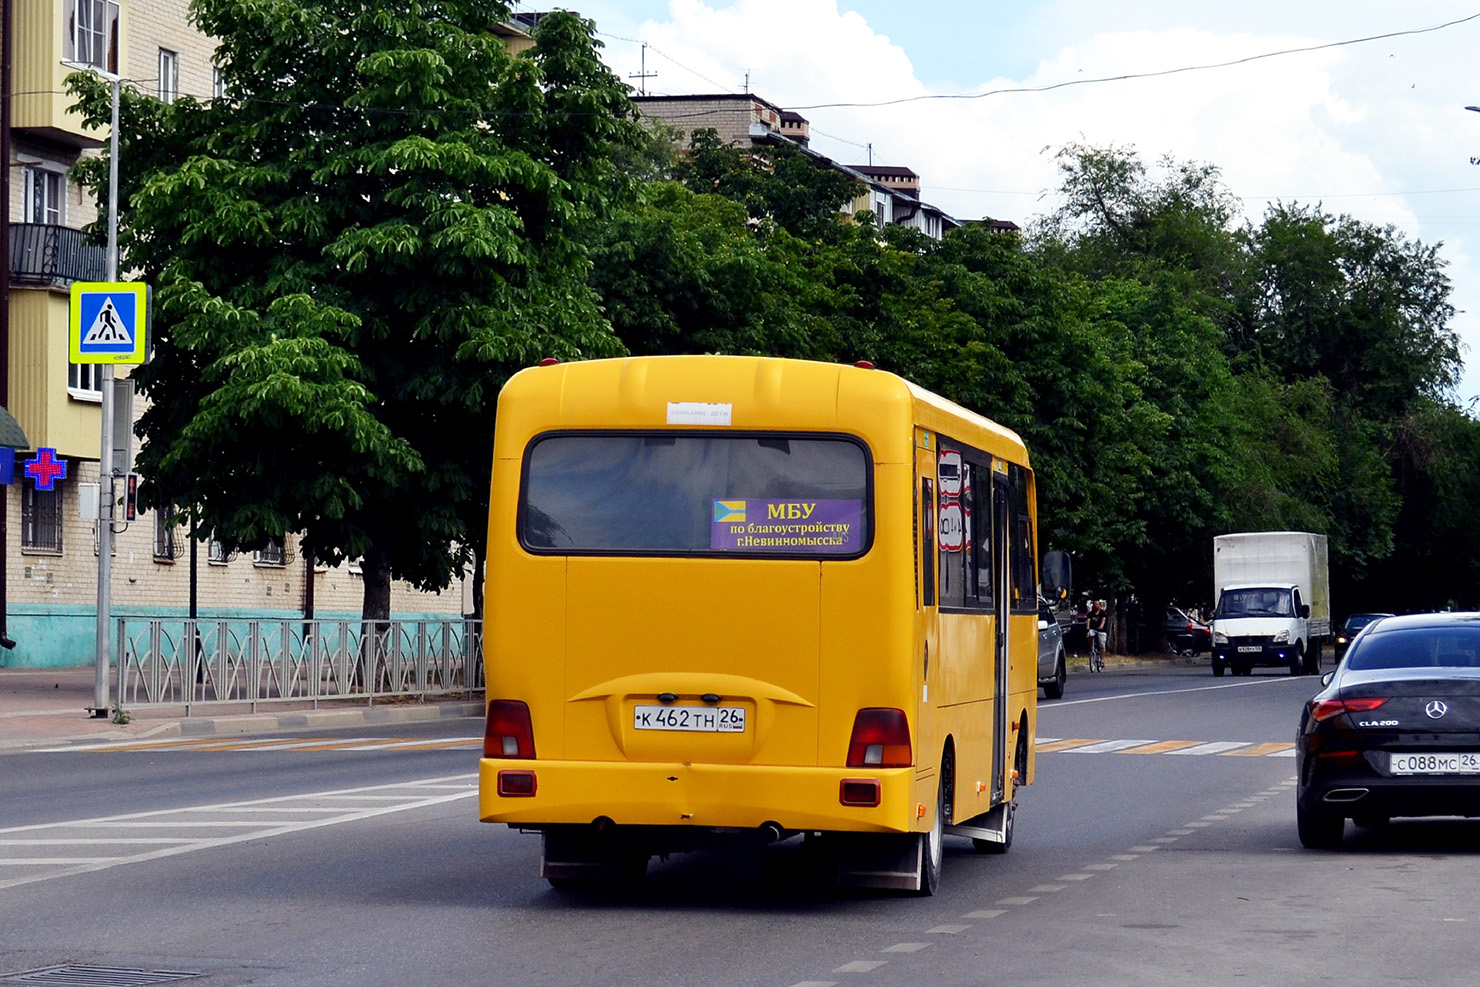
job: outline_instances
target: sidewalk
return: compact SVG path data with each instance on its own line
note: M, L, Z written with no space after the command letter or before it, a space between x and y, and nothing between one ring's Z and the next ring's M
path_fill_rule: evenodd
M455 717L484 717L482 695L399 701L378 700L373 706L362 700L322 700L316 710L311 702L259 703L255 714L248 704L193 705L187 718L183 706L129 707L130 723L117 725L108 718L93 718L88 710L94 703L95 671L92 666L38 669L0 668L0 750L129 739L244 735L290 729L328 728L427 721ZM110 706L118 700L111 692L116 683L110 680Z

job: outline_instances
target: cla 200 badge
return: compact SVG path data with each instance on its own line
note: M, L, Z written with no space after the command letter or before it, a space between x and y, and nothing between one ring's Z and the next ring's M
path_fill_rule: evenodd
M1400 722L1394 718L1389 720L1379 720L1359 721L1357 725L1360 727L1385 727L1398 726Z

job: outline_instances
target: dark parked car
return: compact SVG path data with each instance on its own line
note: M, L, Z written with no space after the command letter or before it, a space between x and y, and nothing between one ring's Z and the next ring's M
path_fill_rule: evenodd
M1211 633L1210 626L1195 619L1176 606L1167 606L1165 615L1164 630L1169 647L1176 653L1190 656L1211 650Z
M1394 616L1389 613L1361 613L1349 615L1335 637L1334 652L1336 660L1340 660L1347 650L1352 640L1359 631L1368 624L1380 618Z
M1380 618L1364 629L1352 643L1344 661L1324 678L1325 688L1307 703L1300 721L1297 748L1297 823L1300 842L1311 849L1338 847L1348 817L1360 826L1381 826L1394 816L1480 815L1480 612L1413 615Z

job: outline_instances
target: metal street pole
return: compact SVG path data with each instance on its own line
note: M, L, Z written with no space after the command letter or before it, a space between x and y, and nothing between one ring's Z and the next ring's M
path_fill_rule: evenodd
M113 366L101 363L101 430L99 472L98 567L94 705L91 710L93 718L107 717L109 710L109 688L111 601L111 561L113 537L114 495L113 472ZM108 283L116 282L118 278L117 212L118 208L118 169L120 81L115 78L112 83L109 166L108 234L106 260Z

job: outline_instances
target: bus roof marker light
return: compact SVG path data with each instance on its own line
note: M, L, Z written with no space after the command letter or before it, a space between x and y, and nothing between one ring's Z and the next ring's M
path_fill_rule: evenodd
M550 357L545 357L538 362L538 366L544 367L545 366L550 366L560 364L558 358Z
M874 363L868 360L857 360L854 365L859 368L864 369L874 369L876 368Z

